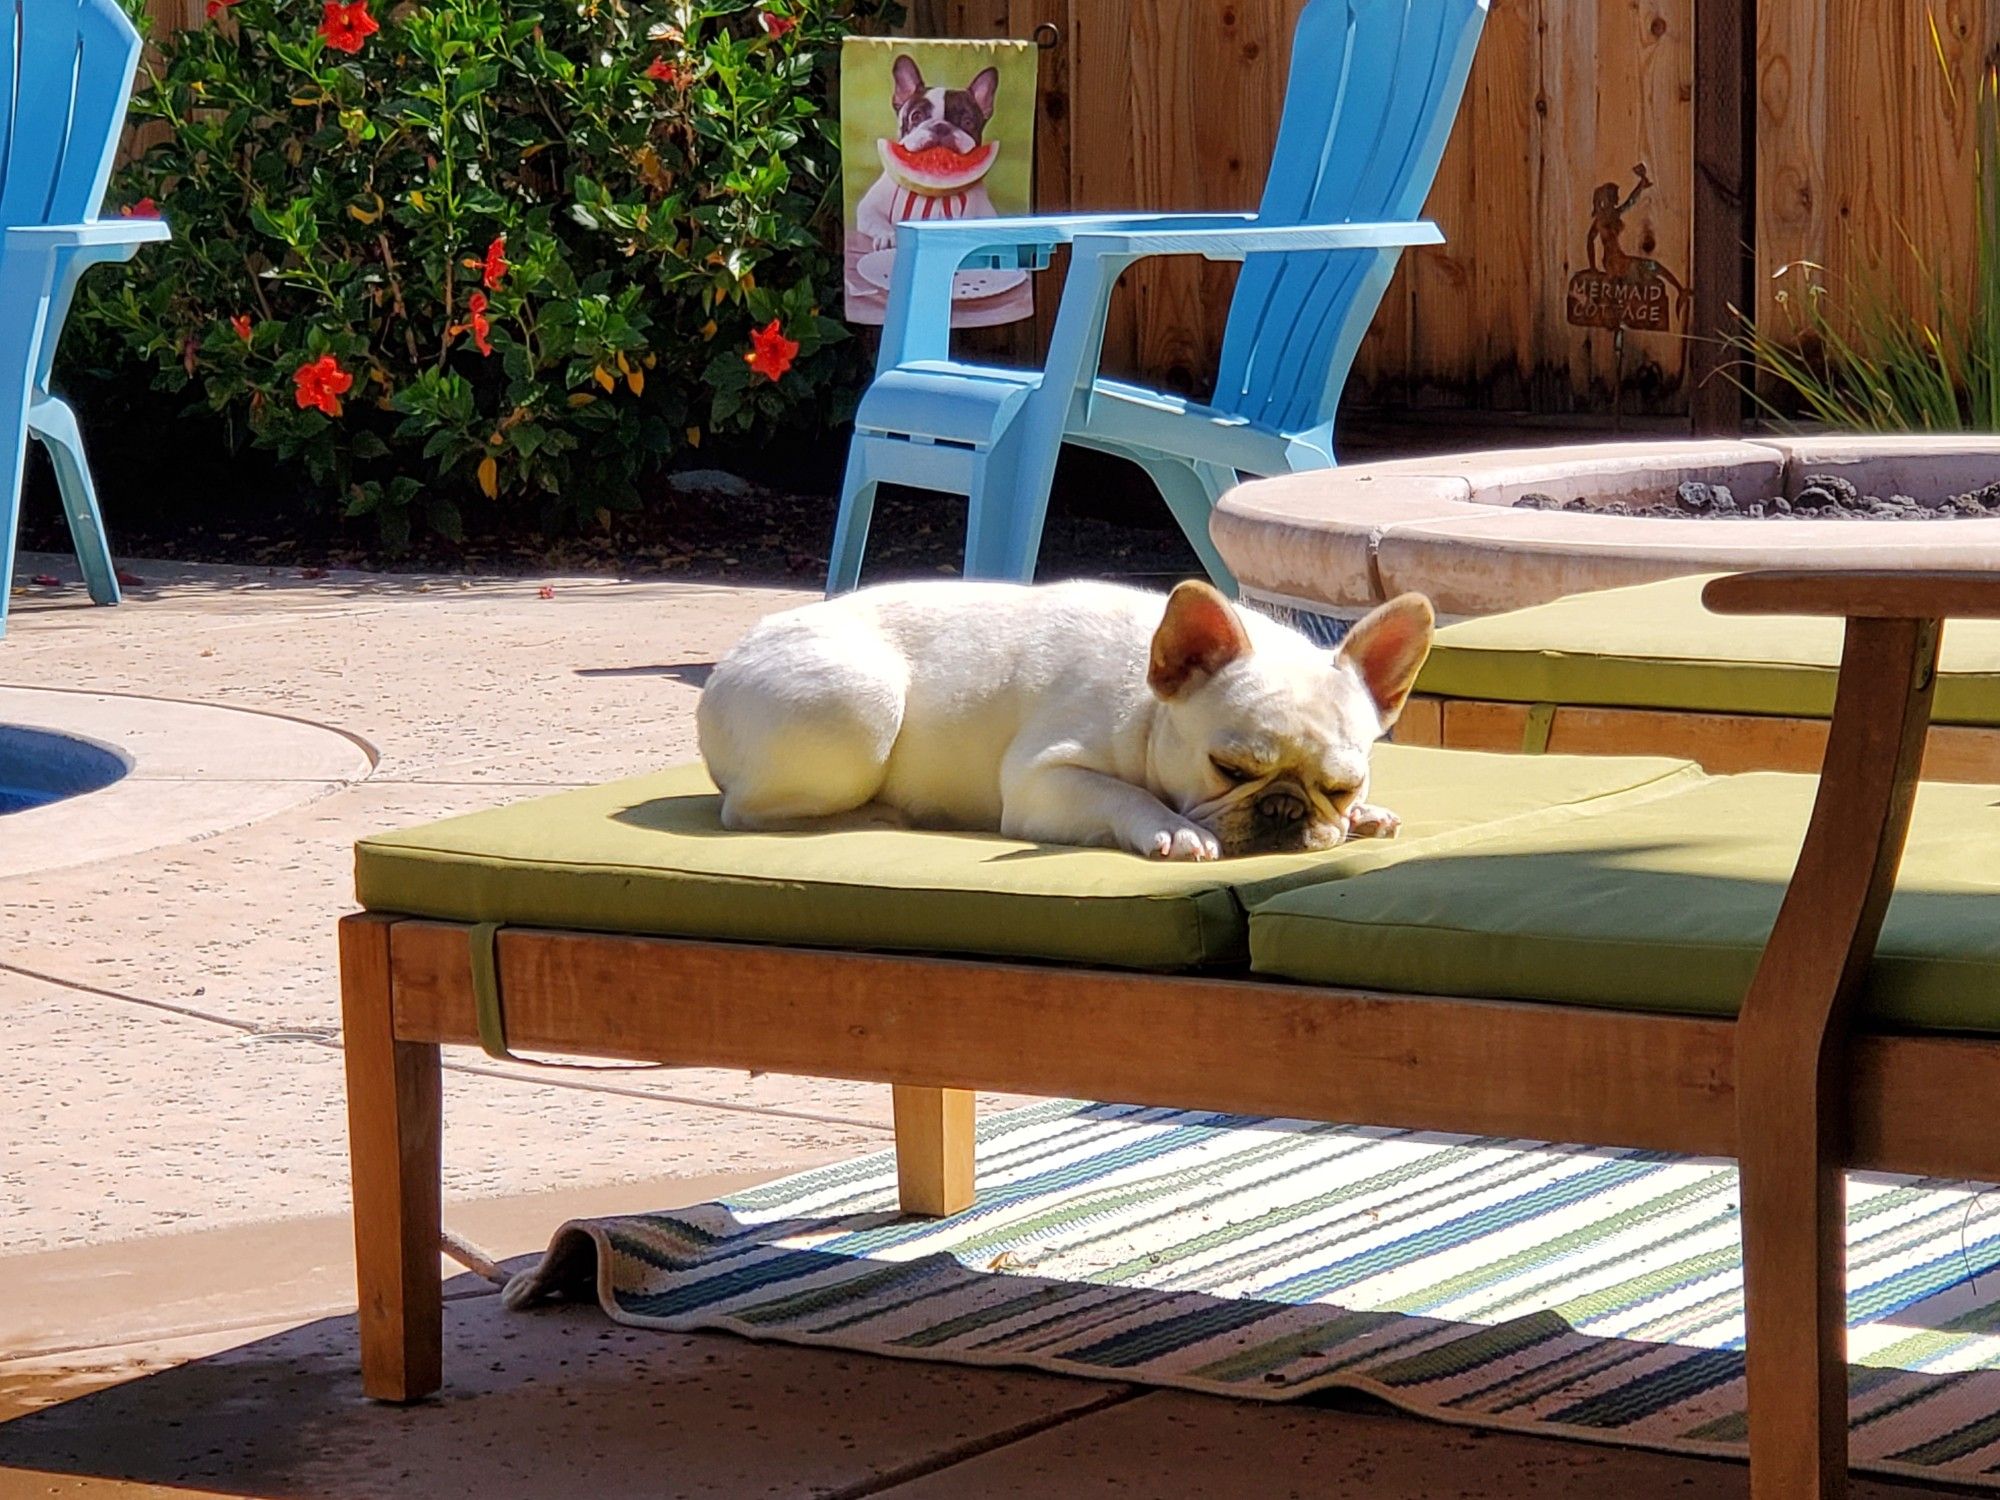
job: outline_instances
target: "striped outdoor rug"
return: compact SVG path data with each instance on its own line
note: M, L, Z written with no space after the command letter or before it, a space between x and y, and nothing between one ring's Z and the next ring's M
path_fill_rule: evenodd
M977 1206L945 1222L898 1219L890 1153L810 1172L692 1210L565 1225L543 1263L507 1289L510 1306L554 1294L596 1297L618 1322L681 1331L707 1329L926 1360L1026 1367L1267 1400L1350 1386L1443 1420L1701 1453L1740 1454L1744 1433L1736 1179L1732 1164L1651 1153L1126 1107L1053 1102L982 1121ZM1852 1179L1849 1239L1853 1452L1860 1467L2000 1485L2000 1192L1940 1180L1863 1176Z

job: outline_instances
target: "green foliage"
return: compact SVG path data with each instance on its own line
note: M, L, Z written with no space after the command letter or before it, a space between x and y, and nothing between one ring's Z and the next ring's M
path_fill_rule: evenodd
M151 366L155 388L180 394L213 425L298 464L326 502L375 517L391 546L423 528L456 538L471 505L529 506L542 524L572 523L637 503L636 478L705 434L810 434L843 419L863 376L858 349L826 311L839 294L837 143L828 101L840 37L896 18L893 0L422 0L370 15L369 0L211 0L208 24L162 39L133 105L151 146L119 174L112 203L154 199L175 233L118 276L87 281L71 331L94 364ZM774 378L749 366L752 332L775 322L797 357Z
M1979 87L1975 259L1969 294L1956 288L1955 268L1937 267L1920 244L1905 234L1905 252L1933 296L1931 316L1913 315L1893 287L1878 277L1856 277L1835 292L1819 265L1801 261L1782 269L1776 299L1784 326L1761 329L1748 316L1731 343L1746 371L1740 382L1768 413L1782 418L1799 412L1814 421L1854 431L2000 431L2000 75L1988 70Z

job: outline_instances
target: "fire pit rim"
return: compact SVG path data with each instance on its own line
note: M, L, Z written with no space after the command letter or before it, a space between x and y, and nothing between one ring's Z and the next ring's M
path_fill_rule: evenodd
M1425 592L1448 618L1494 613L1576 593L1693 573L1773 566L1844 568L2000 567L2000 519L1838 520L1776 516L1718 520L1514 508L1528 492L1605 501L1670 496L1687 479L1740 485L1739 495L1796 494L1808 476L1828 473L1850 478L1866 493L1906 493L1929 499L1976 490L2000 479L2000 437L1834 435L1800 437L1603 443L1489 451L1382 462L1252 481L1225 495L1212 518L1211 535L1251 601L1349 619L1398 592Z

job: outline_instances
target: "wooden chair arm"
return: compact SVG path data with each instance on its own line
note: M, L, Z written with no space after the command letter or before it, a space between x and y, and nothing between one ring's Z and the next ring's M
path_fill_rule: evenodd
M1903 619L2000 618L2000 573L1981 570L1940 570L1917 572L1885 572L1763 571L1713 579L1703 591L1704 605L1715 613L1740 615L1761 614L1828 615L1857 619Z

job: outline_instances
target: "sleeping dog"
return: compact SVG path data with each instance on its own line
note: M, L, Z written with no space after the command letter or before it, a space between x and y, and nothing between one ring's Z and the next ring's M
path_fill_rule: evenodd
M1371 745L1396 721L1432 644L1433 610L1420 595L1405 595L1375 610L1331 653L1265 616L1239 610L1206 583L1183 583L1168 597L1092 581L1040 586L935 581L879 587L815 603L762 620L716 667L698 708L699 741L730 829L761 830L877 825L983 830L1044 843L1109 846L1172 861L1329 848L1349 837L1393 835L1397 817L1367 801Z

